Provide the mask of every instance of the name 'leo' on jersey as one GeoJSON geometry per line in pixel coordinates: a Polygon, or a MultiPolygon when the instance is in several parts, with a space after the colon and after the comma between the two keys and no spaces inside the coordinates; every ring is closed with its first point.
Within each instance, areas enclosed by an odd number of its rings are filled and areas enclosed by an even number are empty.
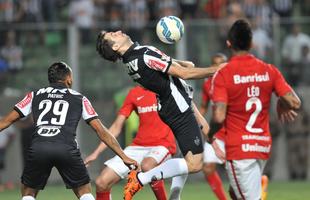
{"type": "Polygon", "coordinates": [[[77,146],[75,138],[76,136],[76,129],[79,121],[82,116],[85,121],[88,122],[98,117],[96,112],[87,98],[74,90],[67,88],[62,84],[52,84],[48,87],[42,88],[36,91],[31,92],[26,95],[24,99],[15,105],[14,109],[23,117],[27,116],[32,112],[36,129],[32,136],[32,142],[46,141],[57,142],[77,146]]]}

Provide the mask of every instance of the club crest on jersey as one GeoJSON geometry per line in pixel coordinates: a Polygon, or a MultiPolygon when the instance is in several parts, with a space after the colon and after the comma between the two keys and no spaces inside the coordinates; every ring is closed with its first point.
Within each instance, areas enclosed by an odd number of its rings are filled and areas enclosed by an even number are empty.
{"type": "Polygon", "coordinates": [[[40,136],[47,137],[52,137],[58,135],[60,132],[60,130],[58,126],[41,126],[37,132],[40,136]]]}
{"type": "Polygon", "coordinates": [[[22,108],[26,107],[31,101],[32,99],[32,93],[30,93],[32,92],[28,93],[24,99],[17,104],[18,107],[22,109],[22,108]]]}
{"type": "Polygon", "coordinates": [[[200,139],[196,136],[195,140],[194,138],[194,142],[196,145],[197,146],[201,145],[200,144],[200,139]]]}

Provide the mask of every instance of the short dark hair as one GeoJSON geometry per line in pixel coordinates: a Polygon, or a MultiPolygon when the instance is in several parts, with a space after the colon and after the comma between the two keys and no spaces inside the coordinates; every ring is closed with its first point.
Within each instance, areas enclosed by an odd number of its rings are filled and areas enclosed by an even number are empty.
{"type": "Polygon", "coordinates": [[[54,62],[48,69],[48,79],[49,83],[55,83],[60,82],[65,80],[67,76],[71,74],[72,70],[71,69],[66,63],[62,62],[54,62]]]}
{"type": "Polygon", "coordinates": [[[231,44],[232,45],[232,49],[237,50],[243,50],[247,51],[250,50],[252,41],[252,33],[250,23],[243,19],[239,19],[241,20],[238,20],[233,24],[228,33],[228,40],[231,44]]]}
{"type": "Polygon", "coordinates": [[[106,33],[105,31],[101,31],[98,35],[96,45],[96,49],[97,51],[104,59],[115,62],[120,59],[121,59],[121,55],[117,53],[117,52],[112,49],[113,42],[109,41],[106,39],[104,39],[104,37],[106,33]]]}

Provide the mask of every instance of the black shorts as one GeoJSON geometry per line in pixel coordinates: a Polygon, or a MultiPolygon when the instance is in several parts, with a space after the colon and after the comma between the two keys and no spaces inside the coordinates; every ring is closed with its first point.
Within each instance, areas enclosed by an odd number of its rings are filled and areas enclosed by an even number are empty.
{"type": "Polygon", "coordinates": [[[0,170],[3,170],[5,167],[5,148],[0,148],[0,170]]]}
{"type": "Polygon", "coordinates": [[[203,152],[203,142],[201,134],[201,130],[196,119],[192,110],[190,109],[189,109],[183,113],[179,113],[178,116],[177,115],[173,121],[170,117],[170,119],[166,121],[162,117],[162,119],[171,129],[178,143],[180,149],[184,157],[190,150],[193,154],[199,154],[203,152]]]}
{"type": "Polygon", "coordinates": [[[62,178],[65,184],[68,189],[75,188],[79,187],[86,184],[90,182],[90,179],[86,168],[81,157],[80,151],[76,147],[65,144],[48,142],[38,142],[33,144],[32,144],[27,153],[27,157],[25,165],[21,179],[22,183],[28,187],[39,190],[44,188],[50,175],[52,168],[56,167],[62,178]]]}

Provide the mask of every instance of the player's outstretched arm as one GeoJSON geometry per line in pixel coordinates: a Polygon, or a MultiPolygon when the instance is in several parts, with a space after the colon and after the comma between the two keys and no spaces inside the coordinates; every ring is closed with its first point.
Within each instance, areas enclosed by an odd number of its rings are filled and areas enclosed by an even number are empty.
{"type": "Polygon", "coordinates": [[[2,118],[0,120],[0,132],[8,127],[20,118],[20,116],[18,112],[14,110],[12,110],[12,111],[2,118]]]}
{"type": "Polygon", "coordinates": [[[95,131],[100,139],[123,160],[124,164],[130,168],[131,170],[134,166],[134,168],[138,168],[138,165],[136,161],[127,157],[121,148],[118,142],[109,130],[103,125],[99,119],[95,119],[89,122],[90,125],[95,131]]]}
{"type": "Polygon", "coordinates": [[[212,76],[217,70],[221,68],[222,67],[217,66],[213,66],[204,68],[190,67],[182,67],[179,62],[172,61],[172,63],[167,73],[171,75],[185,80],[192,79],[200,79],[212,76]]]}
{"type": "MultiPolygon", "coordinates": [[[[109,130],[116,139],[120,134],[126,120],[126,117],[122,115],[119,114],[110,127],[109,130]]],[[[98,158],[99,154],[103,152],[107,147],[107,145],[103,142],[101,141],[97,148],[88,156],[85,158],[84,162],[87,166],[92,162],[98,158]]]]}

